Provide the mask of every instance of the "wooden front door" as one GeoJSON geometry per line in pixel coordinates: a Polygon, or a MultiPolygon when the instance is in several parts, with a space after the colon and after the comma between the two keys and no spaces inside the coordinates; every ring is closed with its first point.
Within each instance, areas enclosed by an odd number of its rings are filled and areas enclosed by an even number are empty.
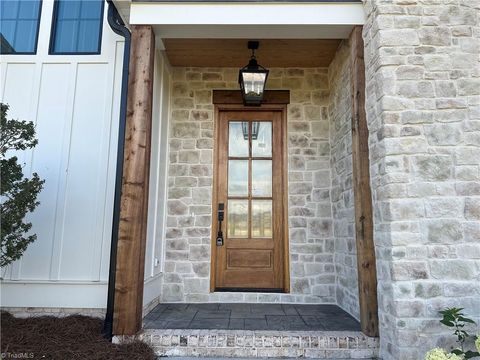
{"type": "Polygon", "coordinates": [[[214,287],[216,291],[227,290],[262,291],[286,291],[285,275],[286,261],[286,199],[285,136],[284,109],[274,110],[270,108],[249,110],[241,107],[236,109],[225,109],[217,111],[217,123],[215,188],[213,214],[214,247],[213,256],[215,275],[214,287]],[[223,220],[220,225],[222,208],[224,211],[223,220]]]}

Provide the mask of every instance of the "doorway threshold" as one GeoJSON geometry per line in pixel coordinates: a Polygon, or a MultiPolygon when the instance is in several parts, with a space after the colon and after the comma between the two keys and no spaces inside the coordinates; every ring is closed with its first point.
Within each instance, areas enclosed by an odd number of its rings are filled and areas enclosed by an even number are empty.
{"type": "Polygon", "coordinates": [[[255,293],[285,293],[285,290],[281,288],[276,289],[274,288],[224,288],[218,287],[216,288],[215,288],[214,292],[241,292],[246,293],[244,292],[255,293]]]}

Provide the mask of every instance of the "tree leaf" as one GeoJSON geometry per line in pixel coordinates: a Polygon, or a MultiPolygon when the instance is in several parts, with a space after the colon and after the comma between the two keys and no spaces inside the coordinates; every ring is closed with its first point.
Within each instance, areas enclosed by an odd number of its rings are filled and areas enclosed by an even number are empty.
{"type": "Polygon", "coordinates": [[[461,316],[460,317],[459,315],[458,320],[461,321],[469,323],[475,324],[477,323],[473,320],[472,319],[461,316]]]}
{"type": "Polygon", "coordinates": [[[464,353],[465,359],[468,359],[473,358],[479,356],[480,356],[480,353],[478,352],[474,352],[469,350],[464,353]]]}
{"type": "Polygon", "coordinates": [[[441,323],[449,327],[453,327],[454,325],[454,323],[448,320],[444,319],[443,319],[439,321],[441,322],[441,323]]]}
{"type": "Polygon", "coordinates": [[[446,314],[444,317],[444,319],[446,319],[453,322],[454,320],[455,322],[455,317],[449,314],[446,314]]]}

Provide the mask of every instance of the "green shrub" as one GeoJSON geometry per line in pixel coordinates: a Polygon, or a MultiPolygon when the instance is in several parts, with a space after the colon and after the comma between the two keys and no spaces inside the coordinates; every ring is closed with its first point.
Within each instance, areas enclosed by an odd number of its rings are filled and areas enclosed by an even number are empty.
{"type": "Polygon", "coordinates": [[[451,353],[462,357],[468,359],[480,356],[480,353],[476,351],[465,350],[465,343],[468,338],[473,336],[467,332],[466,326],[469,324],[475,324],[475,321],[469,318],[462,312],[463,308],[452,308],[448,308],[439,312],[443,317],[440,321],[442,324],[453,329],[454,331],[453,335],[456,336],[457,342],[460,348],[453,349],[451,353]]]}
{"type": "Polygon", "coordinates": [[[36,234],[27,234],[33,225],[25,220],[25,216],[39,205],[37,197],[45,182],[39,178],[38,174],[33,173],[31,179],[24,178],[22,166],[16,156],[8,156],[7,152],[24,150],[35,147],[38,142],[35,138],[35,128],[32,122],[13,120],[7,120],[8,105],[0,103],[1,118],[0,155],[0,168],[1,182],[0,186],[1,236],[0,243],[1,251],[0,266],[3,267],[20,258],[30,243],[36,240],[36,234]]]}

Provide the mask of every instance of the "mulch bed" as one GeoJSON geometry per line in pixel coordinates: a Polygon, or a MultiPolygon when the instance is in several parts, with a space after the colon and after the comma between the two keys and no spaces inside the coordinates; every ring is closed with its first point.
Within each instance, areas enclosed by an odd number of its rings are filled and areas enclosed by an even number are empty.
{"type": "Polygon", "coordinates": [[[122,344],[113,344],[103,337],[102,332],[103,321],[101,319],[77,315],[62,317],[45,316],[26,318],[16,318],[9,313],[1,312],[1,358],[6,359],[12,358],[66,360],[74,359],[131,360],[154,360],[155,356],[152,348],[140,341],[122,344]]]}

